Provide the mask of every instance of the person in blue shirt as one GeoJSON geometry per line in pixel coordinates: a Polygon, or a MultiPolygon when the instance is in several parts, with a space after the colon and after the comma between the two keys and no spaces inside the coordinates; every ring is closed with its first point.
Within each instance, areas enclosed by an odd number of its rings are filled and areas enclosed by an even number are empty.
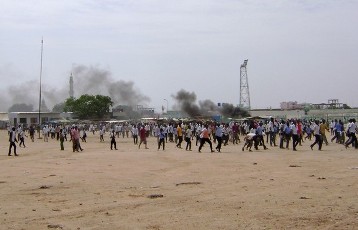
{"type": "Polygon", "coordinates": [[[287,120],[286,125],[284,129],[284,135],[286,142],[286,149],[289,149],[289,143],[291,139],[292,133],[292,129],[290,127],[289,120],[288,122],[287,120]]]}
{"type": "Polygon", "coordinates": [[[163,150],[165,150],[165,134],[163,130],[163,128],[160,128],[159,134],[158,135],[159,139],[158,144],[158,149],[159,151],[162,144],[163,146],[163,150]]]}
{"type": "Polygon", "coordinates": [[[334,133],[334,137],[331,140],[332,143],[336,138],[336,143],[338,143],[340,139],[341,133],[343,129],[341,122],[341,119],[338,123],[337,120],[335,120],[335,125],[333,129],[334,133]]]}
{"type": "Polygon", "coordinates": [[[267,148],[264,143],[264,139],[263,137],[264,131],[262,122],[261,124],[260,122],[256,129],[256,139],[255,144],[254,146],[257,151],[258,149],[258,145],[262,145],[266,151],[267,148]]]}

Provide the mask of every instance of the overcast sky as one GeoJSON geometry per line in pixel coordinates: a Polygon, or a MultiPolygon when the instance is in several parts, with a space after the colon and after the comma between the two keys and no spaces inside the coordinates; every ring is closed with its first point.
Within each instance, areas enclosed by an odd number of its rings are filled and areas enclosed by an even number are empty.
{"type": "MultiPolygon", "coordinates": [[[[166,98],[170,108],[174,103],[173,95],[181,89],[196,93],[198,101],[208,99],[214,102],[225,102],[237,105],[240,99],[240,65],[248,58],[247,69],[252,108],[279,108],[280,102],[289,101],[320,103],[335,98],[352,106],[358,106],[357,74],[358,70],[358,1],[354,0],[182,0],[60,0],[0,0],[0,90],[0,110],[6,111],[9,103],[14,103],[13,98],[9,96],[9,87],[17,94],[21,89],[30,88],[37,96],[40,68],[41,37],[44,41],[42,82],[44,88],[56,94],[56,90],[63,89],[68,92],[68,83],[70,74],[77,65],[106,71],[113,81],[133,82],[135,90],[150,98],[148,105],[159,111],[162,105],[166,106],[166,98]]],[[[38,99],[32,103],[37,107],[38,99]]]]}

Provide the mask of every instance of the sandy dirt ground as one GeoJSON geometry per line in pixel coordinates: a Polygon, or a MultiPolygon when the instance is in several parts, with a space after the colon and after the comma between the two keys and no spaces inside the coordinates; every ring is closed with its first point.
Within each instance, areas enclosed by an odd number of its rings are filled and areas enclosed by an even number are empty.
{"type": "Polygon", "coordinates": [[[311,150],[309,146],[313,141],[307,141],[295,152],[272,147],[267,150],[249,152],[240,150],[243,144],[224,146],[221,153],[211,153],[207,144],[199,154],[194,142],[192,152],[176,148],[173,143],[168,143],[165,151],[158,151],[156,139],[152,137],[147,141],[149,149],[139,148],[133,144],[131,138],[117,138],[118,150],[111,150],[107,133],[105,142],[100,143],[98,134],[88,134],[88,143],[82,143],[83,152],[72,152],[71,143],[66,141],[64,151],[60,151],[59,142],[50,139],[46,144],[39,138],[32,143],[28,137],[25,141],[27,148],[18,148],[19,157],[7,156],[9,143],[6,131],[0,131],[0,218],[1,222],[0,229],[203,229],[358,229],[358,151],[334,143],[323,147],[323,151],[311,150]]]}

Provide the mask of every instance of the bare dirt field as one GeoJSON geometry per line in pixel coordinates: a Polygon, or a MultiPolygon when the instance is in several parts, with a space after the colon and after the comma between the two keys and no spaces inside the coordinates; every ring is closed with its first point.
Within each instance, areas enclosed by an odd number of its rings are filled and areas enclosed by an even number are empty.
{"type": "Polygon", "coordinates": [[[28,137],[25,141],[27,148],[18,148],[19,157],[7,156],[9,143],[6,131],[0,131],[0,218],[1,222],[0,229],[180,229],[358,229],[358,151],[333,143],[323,147],[323,151],[311,151],[308,140],[294,152],[290,150],[282,150],[276,147],[252,152],[241,152],[242,144],[224,146],[221,153],[211,153],[207,144],[199,154],[194,143],[192,152],[176,148],[173,143],[168,143],[165,151],[158,151],[156,139],[151,136],[148,141],[149,149],[139,148],[133,144],[131,138],[117,138],[118,150],[110,150],[108,134],[105,136],[106,142],[99,143],[99,136],[89,133],[87,143],[82,143],[83,152],[72,152],[71,142],[65,142],[65,151],[60,151],[59,141],[50,139],[46,144],[41,138],[32,143],[28,137]]]}

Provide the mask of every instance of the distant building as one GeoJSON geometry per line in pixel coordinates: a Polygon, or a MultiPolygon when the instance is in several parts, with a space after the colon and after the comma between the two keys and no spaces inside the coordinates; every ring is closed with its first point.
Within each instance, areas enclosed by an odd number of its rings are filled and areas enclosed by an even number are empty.
{"type": "MultiPolygon", "coordinates": [[[[25,125],[36,125],[40,122],[38,122],[39,118],[39,113],[37,112],[12,112],[8,113],[8,118],[9,122],[12,126],[16,126],[20,124],[25,125]]],[[[54,121],[60,120],[66,118],[71,118],[72,114],[73,113],[68,113],[48,112],[41,112],[40,115],[41,120],[41,124],[49,122],[54,121]]]]}
{"type": "Polygon", "coordinates": [[[140,117],[155,117],[155,109],[153,108],[148,108],[144,107],[141,105],[137,105],[137,109],[136,107],[137,112],[142,116],[140,117]]]}
{"type": "Polygon", "coordinates": [[[316,109],[339,109],[343,108],[343,103],[339,103],[339,100],[337,99],[330,99],[329,98],[328,103],[312,104],[312,107],[316,109]]]}
{"type": "Polygon", "coordinates": [[[217,103],[218,108],[219,107],[222,107],[226,104],[230,104],[228,103],[224,103],[221,102],[217,103]]]}
{"type": "Polygon", "coordinates": [[[0,129],[4,129],[6,128],[8,123],[9,123],[8,113],[2,112],[0,114],[0,129]]]}
{"type": "Polygon", "coordinates": [[[126,119],[130,118],[130,116],[133,111],[132,107],[125,105],[120,105],[112,109],[112,117],[116,119],[126,119]]]}
{"type": "Polygon", "coordinates": [[[185,112],[181,111],[171,110],[167,112],[167,114],[168,118],[172,118],[170,119],[174,118],[178,119],[187,117],[188,116],[185,112]]]}
{"type": "Polygon", "coordinates": [[[280,104],[280,108],[283,110],[293,110],[302,109],[303,107],[303,105],[302,104],[298,104],[297,101],[291,101],[287,102],[281,102],[280,104]]]}

